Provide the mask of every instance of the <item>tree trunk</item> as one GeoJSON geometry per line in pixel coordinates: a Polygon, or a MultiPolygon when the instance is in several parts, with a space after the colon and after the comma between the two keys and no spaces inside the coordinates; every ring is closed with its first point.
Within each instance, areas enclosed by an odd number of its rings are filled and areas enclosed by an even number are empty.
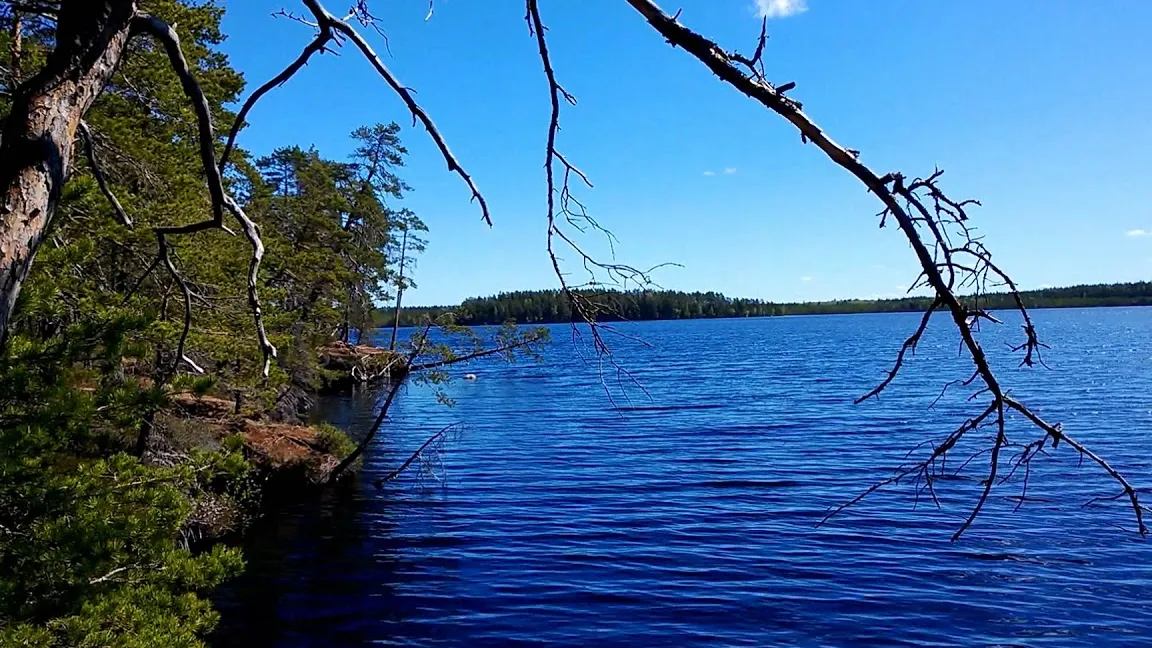
{"type": "Polygon", "coordinates": [[[0,140],[0,316],[0,342],[5,336],[19,292],[52,219],[69,169],[79,122],[112,77],[130,38],[130,24],[135,11],[135,0],[80,0],[62,3],[56,32],[57,46],[43,69],[18,88],[0,140]]]}
{"type": "Polygon", "coordinates": [[[11,59],[10,63],[11,85],[17,85],[21,79],[23,50],[22,44],[23,32],[23,26],[21,13],[14,9],[12,12],[12,24],[10,32],[11,48],[11,59]]]}
{"type": "Polygon", "coordinates": [[[402,252],[399,267],[399,276],[397,284],[397,292],[393,327],[389,346],[389,350],[395,350],[401,312],[402,297],[404,289],[404,271],[406,260],[406,249],[408,233],[407,228],[404,228],[403,235],[402,252]]]}

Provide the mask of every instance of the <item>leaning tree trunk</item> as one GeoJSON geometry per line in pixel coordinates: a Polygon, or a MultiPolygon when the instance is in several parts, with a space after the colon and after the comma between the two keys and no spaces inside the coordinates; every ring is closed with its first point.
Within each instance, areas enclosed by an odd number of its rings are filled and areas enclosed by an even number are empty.
{"type": "Polygon", "coordinates": [[[131,21],[135,13],[135,0],[75,0],[61,3],[56,34],[57,46],[43,69],[17,89],[0,141],[0,317],[0,342],[4,339],[20,289],[56,209],[72,158],[76,134],[81,120],[113,75],[130,38],[131,21]]]}

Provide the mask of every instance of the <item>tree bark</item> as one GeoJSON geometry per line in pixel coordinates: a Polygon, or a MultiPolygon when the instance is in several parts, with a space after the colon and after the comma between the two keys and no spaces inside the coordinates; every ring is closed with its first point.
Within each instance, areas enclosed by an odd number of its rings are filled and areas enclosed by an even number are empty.
{"type": "Polygon", "coordinates": [[[14,86],[19,83],[22,69],[21,65],[23,54],[22,40],[23,36],[23,25],[21,13],[17,10],[13,8],[12,15],[12,24],[10,32],[11,46],[11,59],[10,66],[11,82],[14,86]]]}
{"type": "Polygon", "coordinates": [[[4,124],[0,150],[0,342],[5,337],[20,290],[52,219],[71,163],[79,123],[114,74],[130,38],[130,23],[136,9],[134,0],[77,0],[62,3],[56,33],[57,46],[43,69],[17,89],[10,114],[4,124]]]}
{"type": "Polygon", "coordinates": [[[399,267],[399,276],[397,284],[397,292],[394,316],[394,320],[389,349],[394,351],[398,333],[400,317],[402,310],[402,299],[404,288],[404,271],[406,260],[406,251],[408,230],[406,226],[403,232],[402,252],[399,267]]]}

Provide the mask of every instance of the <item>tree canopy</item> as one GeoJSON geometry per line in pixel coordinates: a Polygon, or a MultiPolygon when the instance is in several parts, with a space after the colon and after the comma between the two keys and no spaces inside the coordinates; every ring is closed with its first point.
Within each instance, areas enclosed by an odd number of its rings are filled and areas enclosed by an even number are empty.
{"type": "MultiPolygon", "coordinates": [[[[261,157],[236,148],[223,182],[259,227],[267,260],[259,270],[262,316],[270,340],[282,351],[265,379],[261,349],[254,341],[247,280],[252,257],[247,240],[218,229],[167,238],[163,255],[157,256],[157,231],[200,221],[214,209],[201,166],[200,121],[164,48],[138,38],[83,117],[73,162],[10,321],[0,364],[0,646],[197,646],[216,621],[205,595],[243,564],[238,551],[218,545],[206,552],[184,539],[210,502],[245,500],[251,496],[251,470],[237,443],[192,450],[177,464],[167,462],[169,439],[155,439],[159,413],[180,393],[243,395],[252,408],[268,407],[291,383],[314,380],[318,346],[351,337],[370,324],[376,305],[394,297],[400,271],[397,232],[427,230],[417,215],[401,206],[408,187],[399,175],[406,153],[397,123],[367,125],[350,134],[356,148],[348,159],[335,160],[289,143],[261,157]]],[[[213,122],[230,123],[245,82],[220,51],[223,5],[210,2],[152,0],[139,7],[175,27],[187,66],[199,84],[213,122]]],[[[23,83],[52,57],[59,37],[52,21],[0,2],[0,119],[9,119],[23,83]]],[[[415,238],[406,265],[423,244],[415,238]]],[[[224,145],[223,133],[211,145],[224,145]]]]}

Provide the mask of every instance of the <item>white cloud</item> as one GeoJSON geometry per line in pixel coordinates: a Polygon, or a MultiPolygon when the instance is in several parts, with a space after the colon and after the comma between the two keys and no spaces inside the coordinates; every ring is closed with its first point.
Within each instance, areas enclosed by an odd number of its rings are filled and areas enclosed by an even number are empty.
{"type": "Polygon", "coordinates": [[[726,175],[732,175],[737,173],[737,168],[733,168],[729,167],[731,168],[725,168],[722,172],[726,175]]]}
{"type": "Polygon", "coordinates": [[[802,282],[808,282],[812,281],[812,277],[805,275],[807,276],[802,276],[798,279],[802,282]]]}
{"type": "Polygon", "coordinates": [[[1143,237],[1152,235],[1152,232],[1142,229],[1133,229],[1127,231],[1125,235],[1128,237],[1143,237]]]}
{"type": "Polygon", "coordinates": [[[756,7],[759,16],[771,19],[776,18],[784,18],[802,13],[807,11],[807,0],[756,0],[756,7]]]}
{"type": "Polygon", "coordinates": [[[711,177],[716,175],[717,174],[713,171],[708,170],[710,171],[704,171],[703,174],[705,176],[711,177]]]}

